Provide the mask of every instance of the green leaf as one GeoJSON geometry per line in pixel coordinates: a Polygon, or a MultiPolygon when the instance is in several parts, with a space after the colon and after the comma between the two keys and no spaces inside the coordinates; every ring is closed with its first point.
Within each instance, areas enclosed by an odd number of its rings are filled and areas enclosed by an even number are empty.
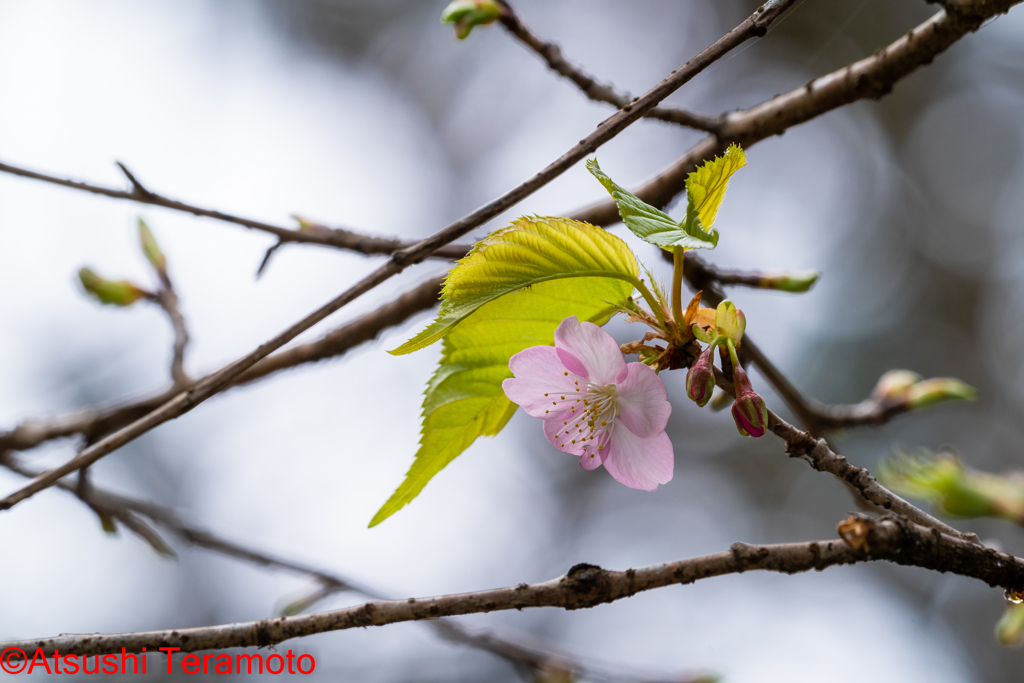
{"type": "Polygon", "coordinates": [[[730,177],[746,164],[745,152],[737,144],[731,144],[723,155],[707,162],[688,175],[686,185],[688,206],[685,223],[691,226],[690,232],[697,230],[706,231],[714,235],[717,245],[717,232],[712,230],[719,207],[723,201],[730,177]]]}
{"type": "Polygon", "coordinates": [[[494,231],[475,246],[447,276],[442,292],[442,301],[437,319],[417,335],[390,353],[397,355],[406,354],[426,347],[442,338],[457,325],[485,304],[516,291],[550,281],[569,278],[594,277],[617,279],[631,284],[615,286],[614,291],[625,291],[624,295],[612,300],[617,303],[628,296],[635,284],[639,284],[637,259],[621,239],[589,224],[562,218],[548,217],[523,217],[505,228],[494,231]]]}
{"type": "Polygon", "coordinates": [[[600,168],[596,159],[587,160],[587,168],[602,184],[609,192],[616,204],[623,221],[632,232],[645,241],[669,250],[673,247],[712,249],[718,244],[718,233],[714,231],[708,233],[698,227],[694,229],[684,223],[678,223],[665,213],[643,201],[611,180],[600,168]]]}
{"type": "MultiPolygon", "coordinates": [[[[579,273],[605,273],[604,268],[615,262],[620,273],[635,278],[638,273],[635,257],[619,239],[587,224],[553,218],[549,219],[520,219],[510,228],[497,231],[484,240],[453,271],[446,284],[446,294],[475,301],[484,296],[488,301],[451,325],[445,323],[442,359],[426,389],[422,409],[423,422],[420,447],[403,483],[375,515],[369,525],[374,527],[413,500],[433,477],[481,436],[496,436],[518,407],[506,398],[501,386],[503,380],[512,376],[508,366],[511,356],[529,347],[553,344],[553,333],[562,320],[572,315],[602,325],[623,306],[634,288],[629,279],[595,275],[562,275],[560,279],[530,279],[533,285],[510,288],[509,272],[567,272],[566,259],[577,258],[579,273]],[[499,298],[477,292],[493,287],[512,292],[499,298]],[[590,258],[600,261],[601,269],[593,269],[590,258]]],[[[438,320],[457,316],[449,302],[447,311],[444,302],[438,320]]],[[[432,326],[412,341],[433,337],[432,326]]]]}

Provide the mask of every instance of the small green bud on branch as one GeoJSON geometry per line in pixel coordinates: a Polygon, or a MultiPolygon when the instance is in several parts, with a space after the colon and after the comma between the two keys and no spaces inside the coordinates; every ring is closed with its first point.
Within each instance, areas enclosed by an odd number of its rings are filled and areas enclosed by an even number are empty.
{"type": "Polygon", "coordinates": [[[145,256],[163,281],[167,276],[167,264],[166,257],[160,249],[150,229],[143,219],[139,217],[138,222],[138,228],[141,247],[145,256]]]}
{"type": "Polygon", "coordinates": [[[467,38],[476,26],[490,24],[502,17],[502,7],[493,0],[454,0],[443,11],[441,17],[441,23],[454,25],[457,38],[461,40],[467,38]]]}
{"type": "Polygon", "coordinates": [[[769,274],[765,275],[760,278],[759,286],[763,288],[794,293],[803,293],[809,291],[820,278],[820,273],[816,271],[808,271],[804,272],[769,274]]]}

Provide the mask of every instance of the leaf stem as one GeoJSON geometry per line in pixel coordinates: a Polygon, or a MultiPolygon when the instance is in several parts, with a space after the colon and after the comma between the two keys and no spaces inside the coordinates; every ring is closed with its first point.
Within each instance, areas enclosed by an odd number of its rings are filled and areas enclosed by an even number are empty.
{"type": "Polygon", "coordinates": [[[682,300],[681,298],[682,294],[683,268],[685,253],[683,248],[677,246],[673,248],[673,262],[674,266],[671,297],[672,295],[672,309],[673,317],[677,326],[681,328],[684,323],[683,317],[682,300]]]}

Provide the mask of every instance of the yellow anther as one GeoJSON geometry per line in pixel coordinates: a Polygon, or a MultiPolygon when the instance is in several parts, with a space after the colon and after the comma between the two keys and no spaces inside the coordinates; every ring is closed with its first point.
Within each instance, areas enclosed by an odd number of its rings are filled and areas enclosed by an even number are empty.
{"type": "Polygon", "coordinates": [[[608,423],[604,420],[602,420],[601,423],[602,426],[606,426],[607,424],[608,423]]]}

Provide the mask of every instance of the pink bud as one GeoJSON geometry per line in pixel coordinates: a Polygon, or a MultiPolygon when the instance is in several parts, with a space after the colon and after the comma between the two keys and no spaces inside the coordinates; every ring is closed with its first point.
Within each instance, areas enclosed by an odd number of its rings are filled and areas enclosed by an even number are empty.
{"type": "Polygon", "coordinates": [[[743,435],[758,438],[766,433],[768,421],[767,408],[762,398],[753,390],[747,374],[740,365],[736,364],[734,368],[734,385],[736,393],[736,398],[732,408],[732,414],[739,432],[743,435]]]}
{"type": "Polygon", "coordinates": [[[713,348],[709,345],[700,355],[698,359],[688,370],[686,377],[686,385],[687,395],[701,407],[705,406],[711,398],[715,385],[714,371],[712,363],[712,354],[713,348]]]}

